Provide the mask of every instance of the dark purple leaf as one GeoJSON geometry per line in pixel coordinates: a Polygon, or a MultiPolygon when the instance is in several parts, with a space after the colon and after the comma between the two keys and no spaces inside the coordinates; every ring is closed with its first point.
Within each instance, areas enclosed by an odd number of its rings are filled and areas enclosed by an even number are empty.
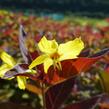
{"type": "Polygon", "coordinates": [[[5,73],[4,78],[10,78],[15,76],[19,74],[25,74],[27,69],[28,69],[28,64],[19,64],[17,65],[11,70],[5,73]]]}
{"type": "Polygon", "coordinates": [[[20,29],[19,42],[20,50],[24,60],[27,65],[29,62],[29,54],[27,49],[25,45],[26,35],[25,31],[24,30],[22,25],[20,25],[20,29]]]}
{"type": "Polygon", "coordinates": [[[87,50],[82,51],[79,56],[80,57],[85,57],[89,56],[90,52],[90,49],[85,49],[87,50]]]}
{"type": "Polygon", "coordinates": [[[28,68],[28,64],[19,64],[17,65],[11,70],[5,73],[4,78],[3,76],[4,79],[11,78],[17,76],[22,76],[29,77],[31,79],[36,81],[37,79],[38,81],[38,75],[37,74],[33,74],[27,73],[28,68]]]}
{"type": "Polygon", "coordinates": [[[102,56],[108,53],[109,53],[109,48],[106,48],[97,53],[89,57],[97,57],[102,56]]]}
{"type": "Polygon", "coordinates": [[[60,109],[60,108],[65,101],[68,97],[70,94],[75,83],[75,79],[76,77],[77,76],[73,77],[63,82],[53,86],[49,88],[45,94],[46,101],[46,105],[47,109],[60,109]]]}

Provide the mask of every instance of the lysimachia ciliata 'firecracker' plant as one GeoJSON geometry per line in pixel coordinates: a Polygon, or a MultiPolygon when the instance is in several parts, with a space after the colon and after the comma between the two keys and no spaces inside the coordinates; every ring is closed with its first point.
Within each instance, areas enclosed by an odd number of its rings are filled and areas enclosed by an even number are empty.
{"type": "MultiPolygon", "coordinates": [[[[93,64],[103,57],[103,55],[107,53],[109,49],[107,48],[91,56],[85,57],[84,56],[85,51],[81,52],[84,48],[84,44],[80,37],[65,43],[58,44],[55,39],[51,40],[49,40],[44,36],[41,38],[37,45],[38,46],[38,50],[36,50],[33,52],[28,51],[28,50],[24,43],[27,37],[27,36],[21,24],[20,29],[19,44],[22,56],[24,60],[24,63],[17,63],[13,57],[12,57],[4,51],[0,53],[0,57],[3,62],[3,63],[0,67],[0,77],[6,79],[10,78],[17,77],[18,85],[20,89],[24,89],[26,88],[26,84],[28,84],[27,80],[30,78],[32,80],[40,82],[42,84],[40,88],[42,88],[42,89],[44,108],[42,109],[82,109],[80,105],[80,107],[75,104],[76,105],[67,106],[64,108],[62,108],[62,106],[69,95],[72,91],[72,89],[75,83],[75,78],[82,72],[84,72],[90,68],[92,64],[93,64]],[[77,106],[77,108],[74,107],[77,106]]],[[[87,101],[89,104],[87,108],[87,109],[94,105],[101,96],[101,95],[87,101]]]]}
{"type": "MultiPolygon", "coordinates": [[[[54,67],[55,69],[55,67],[59,68],[60,71],[61,69],[61,64],[60,62],[64,60],[73,59],[77,58],[77,57],[81,51],[84,47],[84,43],[82,42],[81,38],[76,38],[75,40],[67,42],[68,43],[64,43],[59,45],[58,44],[55,39],[53,40],[47,40],[45,36],[40,40],[40,42],[38,44],[39,50],[43,53],[34,60],[33,61],[30,65],[28,71],[34,67],[36,67],[38,65],[43,63],[44,65],[44,70],[46,74],[48,70],[51,65],[55,66],[54,67]]],[[[17,63],[12,56],[11,56],[5,52],[3,51],[0,56],[3,62],[4,62],[2,66],[0,68],[0,72],[2,78],[6,72],[14,68],[17,64],[17,63]]],[[[17,78],[19,86],[22,89],[24,89],[24,83],[23,85],[24,77],[23,80],[22,79],[21,81],[22,77],[18,76],[17,78]]]]}

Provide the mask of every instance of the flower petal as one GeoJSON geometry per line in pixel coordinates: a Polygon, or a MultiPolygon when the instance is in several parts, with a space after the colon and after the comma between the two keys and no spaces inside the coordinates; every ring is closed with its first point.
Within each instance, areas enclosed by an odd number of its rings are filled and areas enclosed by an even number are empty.
{"type": "Polygon", "coordinates": [[[26,77],[22,77],[18,76],[17,78],[18,86],[19,88],[24,90],[26,86],[26,77]]]}
{"type": "Polygon", "coordinates": [[[44,70],[46,74],[48,70],[51,65],[53,65],[53,60],[50,58],[46,58],[44,62],[44,70]]]}
{"type": "Polygon", "coordinates": [[[29,69],[31,69],[36,66],[40,64],[44,63],[44,61],[47,57],[47,55],[42,55],[38,57],[34,60],[32,60],[34,61],[30,64],[29,69]]]}
{"type": "Polygon", "coordinates": [[[13,67],[17,64],[16,63],[13,57],[12,57],[8,54],[6,52],[2,52],[0,56],[0,57],[4,63],[8,64],[8,65],[13,67]]]}
{"type": "Polygon", "coordinates": [[[47,40],[45,36],[40,40],[40,43],[39,41],[38,46],[41,52],[47,53],[50,54],[56,52],[56,51],[58,48],[58,43],[54,40],[47,40]]]}
{"type": "Polygon", "coordinates": [[[84,47],[84,44],[82,40],[80,39],[82,38],[77,38],[72,41],[66,42],[68,43],[61,44],[59,45],[58,52],[60,55],[60,56],[59,60],[62,61],[63,60],[76,58],[84,47]]]}
{"type": "Polygon", "coordinates": [[[12,69],[12,67],[8,66],[10,65],[4,64],[0,66],[0,77],[3,77],[6,72],[12,69]]]}

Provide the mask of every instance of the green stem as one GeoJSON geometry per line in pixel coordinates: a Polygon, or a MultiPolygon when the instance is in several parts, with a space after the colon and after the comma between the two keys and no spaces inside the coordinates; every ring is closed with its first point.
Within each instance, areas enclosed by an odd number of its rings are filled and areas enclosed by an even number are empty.
{"type": "Polygon", "coordinates": [[[45,88],[45,84],[43,82],[42,85],[42,96],[43,104],[43,108],[41,109],[46,109],[46,105],[45,94],[45,90],[44,92],[45,88]]]}
{"type": "Polygon", "coordinates": [[[100,78],[100,82],[103,92],[106,92],[106,88],[105,85],[104,80],[100,72],[98,73],[100,78]]]}

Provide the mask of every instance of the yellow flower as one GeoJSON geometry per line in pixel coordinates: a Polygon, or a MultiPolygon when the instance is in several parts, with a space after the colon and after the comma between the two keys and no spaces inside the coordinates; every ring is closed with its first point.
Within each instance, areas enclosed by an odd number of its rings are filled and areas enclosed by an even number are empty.
{"type": "MultiPolygon", "coordinates": [[[[13,57],[10,56],[10,55],[3,51],[0,55],[0,57],[3,62],[3,63],[0,67],[0,77],[3,77],[6,72],[14,68],[17,63],[16,62],[13,57]]],[[[17,79],[18,85],[20,89],[25,89],[26,79],[27,78],[18,76],[17,79]]]]}
{"type": "Polygon", "coordinates": [[[3,63],[0,67],[0,77],[3,77],[5,73],[13,68],[16,64],[15,60],[12,58],[14,57],[12,57],[5,52],[2,52],[0,55],[0,57],[3,62],[3,63]]]}
{"type": "Polygon", "coordinates": [[[63,61],[64,60],[77,58],[77,57],[81,51],[84,47],[84,44],[82,40],[80,39],[82,38],[77,38],[72,41],[68,41],[68,42],[57,45],[59,44],[54,40],[47,40],[45,36],[40,40],[40,42],[38,44],[39,49],[42,53],[43,54],[38,57],[30,64],[29,69],[31,69],[36,66],[43,63],[44,65],[44,70],[46,74],[48,70],[51,65],[53,65],[57,67],[61,66],[60,65],[60,61],[63,61]]]}

